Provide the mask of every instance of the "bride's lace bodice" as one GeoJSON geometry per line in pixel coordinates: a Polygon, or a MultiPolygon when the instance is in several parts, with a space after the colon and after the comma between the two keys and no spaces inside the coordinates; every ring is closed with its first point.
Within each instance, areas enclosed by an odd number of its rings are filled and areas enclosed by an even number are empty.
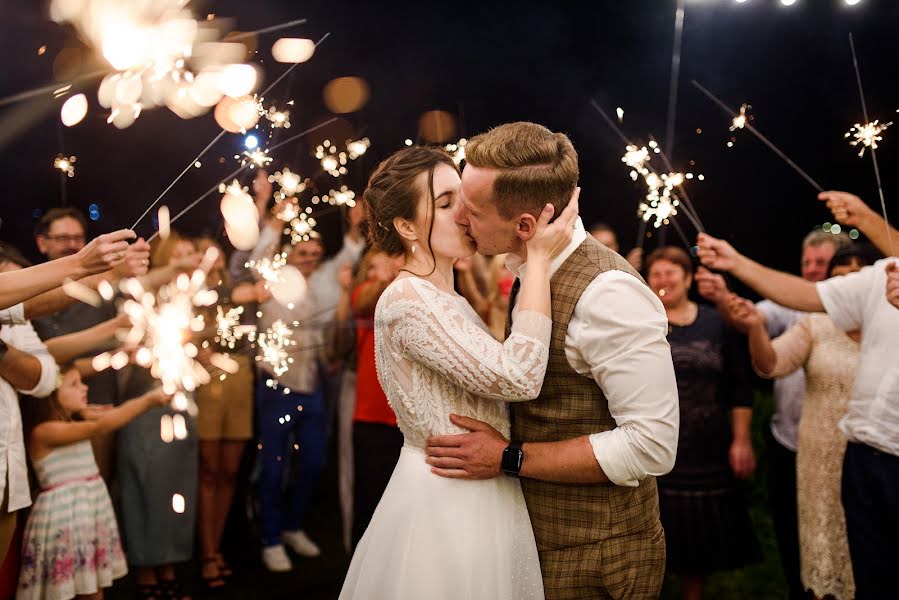
{"type": "Polygon", "coordinates": [[[517,313],[510,336],[503,344],[495,340],[483,322],[463,297],[440,290],[428,281],[415,277],[396,279],[383,293],[377,305],[375,319],[375,347],[378,378],[395,413],[406,444],[423,448],[427,437],[434,434],[465,433],[450,422],[449,413],[468,416],[490,424],[508,437],[509,423],[506,402],[535,399],[540,393],[548,361],[551,321],[544,315],[529,310],[517,313]]]}

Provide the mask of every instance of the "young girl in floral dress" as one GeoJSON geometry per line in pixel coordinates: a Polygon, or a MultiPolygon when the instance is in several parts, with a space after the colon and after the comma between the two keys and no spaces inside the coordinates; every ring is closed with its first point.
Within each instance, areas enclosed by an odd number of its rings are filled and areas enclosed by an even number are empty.
{"type": "Polygon", "coordinates": [[[18,599],[32,600],[83,598],[102,599],[102,590],[127,573],[127,563],[122,549],[114,512],[106,486],[99,474],[90,442],[91,437],[114,431],[149,409],[167,402],[168,398],[159,388],[114,408],[99,409],[87,406],[87,386],[82,383],[78,370],[71,368],[64,372],[60,386],[47,402],[28,402],[24,405],[29,454],[40,490],[27,522],[24,535],[22,565],[17,594],[18,599]],[[88,420],[76,421],[71,419],[78,414],[88,420]]]}

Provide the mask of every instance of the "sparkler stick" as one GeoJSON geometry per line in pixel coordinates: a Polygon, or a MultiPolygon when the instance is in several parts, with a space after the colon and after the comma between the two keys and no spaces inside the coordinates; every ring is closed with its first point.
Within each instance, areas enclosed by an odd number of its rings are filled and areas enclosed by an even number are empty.
{"type": "MultiPolygon", "coordinates": [[[[227,132],[223,129],[217,135],[195,158],[191,160],[188,164],[169,186],[150,204],[144,212],[131,227],[133,230],[141,220],[153,209],[172,188],[194,165],[212,146],[224,136],[227,132]]],[[[258,96],[263,97],[270,91],[292,71],[299,63],[293,63],[286,71],[264,90],[258,96]]],[[[316,48],[330,36],[330,32],[328,32],[315,44],[316,48]]],[[[154,239],[155,235],[149,239],[154,239]]]]}
{"type": "Polygon", "coordinates": [[[308,19],[302,18],[280,24],[271,26],[253,31],[236,34],[227,36],[227,41],[233,41],[242,39],[256,35],[260,35],[269,33],[300,25],[306,24],[307,20],[308,19]]]}
{"type": "MultiPolygon", "coordinates": [[[[695,210],[686,193],[682,184],[677,186],[682,193],[684,202],[681,207],[691,222],[698,232],[705,232],[704,228],[699,220],[695,210]]],[[[627,146],[631,146],[636,147],[621,130],[616,123],[595,100],[591,99],[591,104],[603,118],[609,126],[627,146]]],[[[662,157],[667,169],[673,173],[673,169],[665,154],[660,148],[656,147],[662,157]]],[[[637,244],[642,248],[642,242],[643,234],[641,233],[637,244]]]]}
{"type": "Polygon", "coordinates": [[[268,148],[269,152],[273,151],[308,134],[326,126],[338,120],[338,117],[333,117],[289,138],[286,139],[268,148]]]}
{"type": "Polygon", "coordinates": [[[675,129],[680,66],[684,19],[685,15],[685,0],[678,0],[676,9],[674,43],[672,55],[672,61],[667,120],[665,147],[669,153],[673,155],[673,150],[675,138],[675,129]]]}
{"type": "MultiPolygon", "coordinates": [[[[218,182],[206,192],[192,202],[184,209],[170,219],[169,223],[173,224],[208,196],[219,190],[220,185],[227,182],[249,167],[249,164],[245,164],[237,169],[227,176],[218,182]]],[[[160,235],[160,231],[156,231],[147,241],[148,243],[153,241],[156,237],[160,235]]]]}
{"type": "Polygon", "coordinates": [[[104,69],[88,73],[77,77],[68,84],[54,83],[27,91],[22,92],[0,99],[0,107],[12,104],[38,96],[51,93],[58,97],[74,88],[75,84],[98,78],[108,73],[109,69],[104,69]]]}
{"type": "MultiPolygon", "coordinates": [[[[888,237],[891,256],[895,256],[892,236],[885,201],[879,167],[876,155],[876,143],[872,143],[869,148],[872,160],[878,192],[888,237]]],[[[852,34],[850,32],[849,39],[852,57],[864,120],[867,125],[869,121],[864,92],[852,34]]]]}
{"type": "MultiPolygon", "coordinates": [[[[824,192],[823,187],[819,184],[776,146],[747,120],[745,124],[745,129],[747,129],[783,160],[819,192],[824,192]]],[[[697,81],[692,79],[692,84],[701,92],[732,117],[737,117],[739,113],[728,106],[697,81]]]]}

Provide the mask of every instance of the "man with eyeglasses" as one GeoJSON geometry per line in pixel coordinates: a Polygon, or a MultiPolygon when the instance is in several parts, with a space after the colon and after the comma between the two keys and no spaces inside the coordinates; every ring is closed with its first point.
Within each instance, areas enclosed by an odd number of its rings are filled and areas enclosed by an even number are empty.
{"type": "MultiPolygon", "coordinates": [[[[40,252],[50,261],[76,254],[86,245],[87,221],[82,213],[74,207],[59,207],[48,210],[41,218],[34,231],[35,241],[40,252]]],[[[42,340],[81,331],[116,317],[116,307],[109,302],[97,307],[78,302],[61,311],[32,321],[33,326],[42,340]]],[[[88,397],[89,404],[108,405],[117,404],[117,383],[115,371],[107,370],[91,376],[88,397]]],[[[109,485],[113,467],[114,434],[92,438],[95,457],[102,477],[109,485]]]]}

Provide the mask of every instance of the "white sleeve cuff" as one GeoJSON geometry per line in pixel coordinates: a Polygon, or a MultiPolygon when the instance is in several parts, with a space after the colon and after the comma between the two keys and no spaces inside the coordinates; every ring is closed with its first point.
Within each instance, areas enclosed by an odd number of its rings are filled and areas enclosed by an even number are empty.
{"type": "Polygon", "coordinates": [[[59,369],[52,356],[47,353],[39,353],[34,355],[41,364],[41,374],[37,384],[30,390],[18,390],[22,393],[37,398],[44,398],[50,395],[56,388],[59,369]]]}
{"type": "Polygon", "coordinates": [[[589,439],[596,460],[609,480],[616,485],[630,487],[637,487],[646,474],[640,472],[636,465],[631,465],[620,437],[618,428],[606,432],[591,434],[589,439]]]}
{"type": "Polygon", "coordinates": [[[20,303],[2,310],[0,310],[0,324],[5,325],[24,325],[27,321],[24,315],[24,303],[20,303]]]}

